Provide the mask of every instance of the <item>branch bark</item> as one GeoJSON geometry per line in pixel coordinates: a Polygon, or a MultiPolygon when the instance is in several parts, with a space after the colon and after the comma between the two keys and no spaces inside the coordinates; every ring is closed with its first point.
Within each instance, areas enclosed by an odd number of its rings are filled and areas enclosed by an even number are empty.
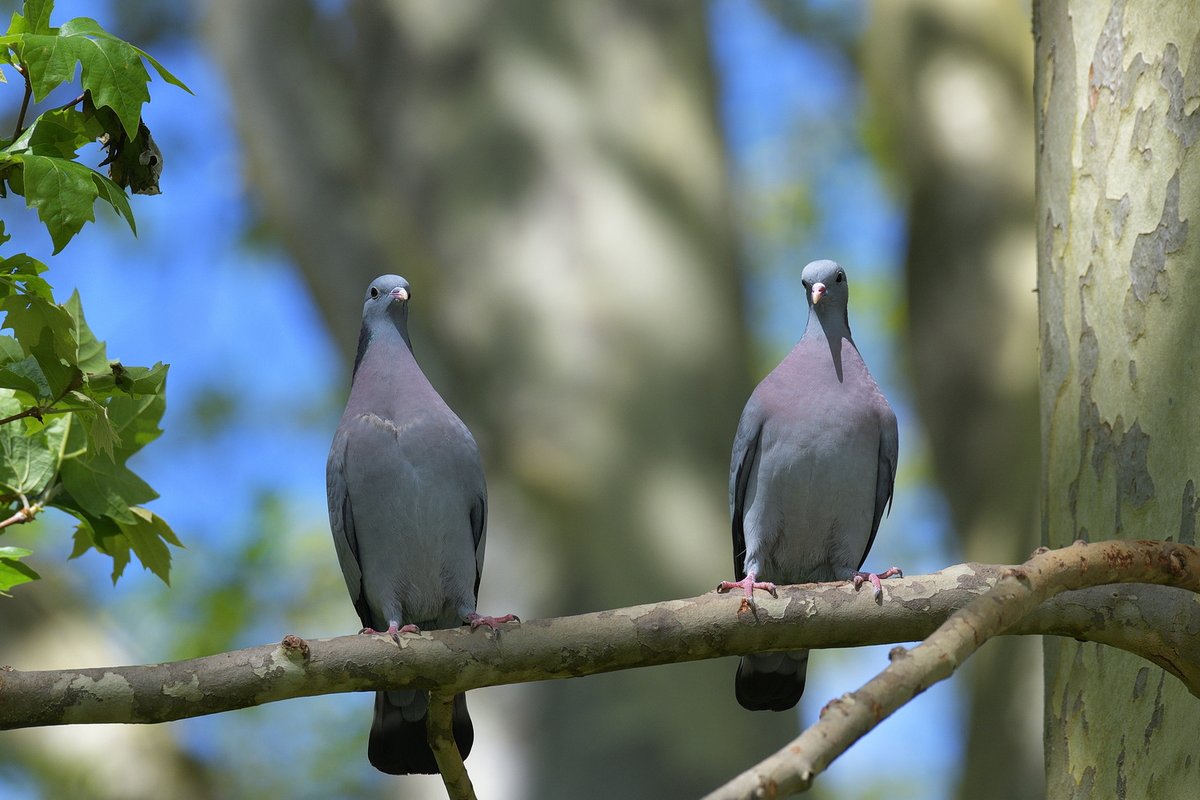
{"type": "MultiPolygon", "coordinates": [[[[112,723],[155,723],[233,710],[296,697],[384,689],[425,688],[448,694],[494,685],[574,677],[633,668],[772,650],[855,646],[920,640],[960,609],[1004,580],[1007,587],[1029,568],[962,563],[933,574],[886,581],[882,603],[844,583],[780,587],[779,598],[758,598],[756,613],[737,613],[738,598],[714,594],[561,618],[534,620],[503,628],[500,636],[460,629],[389,637],[356,635],[308,641],[289,635],[280,643],[165,664],[22,672],[7,666],[0,673],[0,729],[67,724],[112,723]]],[[[1006,612],[1003,621],[1014,633],[1049,634],[1098,641],[1138,654],[1166,668],[1200,698],[1200,648],[1191,632],[1200,627],[1196,604],[1181,603],[1168,588],[1139,586],[1135,604],[1129,591],[1068,592],[1023,619],[1006,612]]],[[[1107,542],[1064,549],[1061,558],[1092,558],[1092,565],[1054,585],[1060,590],[1086,587],[1087,583],[1135,582],[1176,585],[1195,591],[1198,550],[1163,542],[1107,542]]],[[[1024,606],[1038,606],[1033,594],[1024,606]]]]}
{"type": "Polygon", "coordinates": [[[453,729],[454,694],[431,692],[429,698],[427,730],[427,737],[436,760],[449,800],[476,800],[474,789],[455,739],[453,729]]]}
{"type": "Polygon", "coordinates": [[[1166,542],[1133,542],[1111,541],[1094,544],[1079,542],[1059,550],[1042,549],[1021,566],[1005,570],[994,586],[948,618],[937,630],[911,651],[898,646],[888,655],[892,663],[859,690],[831,701],[822,711],[819,720],[786,747],[707,796],[706,800],[785,797],[809,789],[814,778],[856,741],[925,689],[949,676],[986,641],[1013,627],[1049,598],[1069,590],[1125,582],[1165,584],[1200,593],[1200,548],[1166,542]]]}

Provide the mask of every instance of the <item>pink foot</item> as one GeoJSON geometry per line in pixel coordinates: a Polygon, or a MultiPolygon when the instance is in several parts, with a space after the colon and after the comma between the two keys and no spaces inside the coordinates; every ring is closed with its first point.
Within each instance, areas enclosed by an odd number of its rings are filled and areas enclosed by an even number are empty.
{"type": "Polygon", "coordinates": [[[499,635],[498,625],[513,621],[520,622],[519,618],[513,614],[507,614],[499,616],[486,616],[473,612],[466,617],[465,622],[470,625],[472,631],[484,625],[499,635]]]}
{"type": "Polygon", "coordinates": [[[903,577],[903,573],[899,568],[892,566],[883,572],[878,574],[869,572],[856,571],[852,576],[852,580],[856,591],[861,587],[864,582],[869,581],[873,587],[873,593],[876,601],[881,600],[882,590],[881,579],[886,579],[894,576],[903,577]]]}
{"type": "Polygon", "coordinates": [[[754,609],[753,590],[767,591],[773,597],[778,597],[775,584],[770,582],[757,582],[755,573],[750,573],[740,581],[721,581],[716,588],[717,593],[724,593],[739,588],[743,590],[744,595],[739,608],[739,613],[747,608],[754,609]]]}
{"type": "Polygon", "coordinates": [[[377,631],[369,627],[364,628],[358,633],[362,634],[373,635],[385,634],[394,636],[400,633],[420,633],[419,627],[414,624],[407,624],[401,627],[396,621],[391,621],[386,631],[377,631]]]}

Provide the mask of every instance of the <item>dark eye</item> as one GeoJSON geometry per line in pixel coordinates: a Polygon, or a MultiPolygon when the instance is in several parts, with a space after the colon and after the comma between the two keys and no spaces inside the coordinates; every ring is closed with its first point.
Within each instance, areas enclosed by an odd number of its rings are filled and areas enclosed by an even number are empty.
{"type": "Polygon", "coordinates": [[[839,283],[843,282],[844,278],[844,273],[840,271],[839,271],[836,276],[836,282],[839,283]]]}
{"type": "Polygon", "coordinates": [[[379,290],[375,287],[371,287],[369,293],[371,298],[377,298],[379,295],[379,290]]]}

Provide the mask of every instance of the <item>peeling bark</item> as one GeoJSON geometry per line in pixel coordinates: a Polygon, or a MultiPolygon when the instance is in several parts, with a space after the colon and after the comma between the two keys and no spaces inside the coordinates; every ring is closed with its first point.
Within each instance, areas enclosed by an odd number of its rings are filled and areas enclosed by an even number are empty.
{"type": "MultiPolygon", "coordinates": [[[[1152,528],[1189,545],[1195,541],[1196,479],[1200,472],[1200,378],[1194,350],[1200,338],[1200,297],[1192,290],[1200,276],[1200,250],[1189,222],[1200,212],[1200,155],[1194,147],[1200,127],[1200,18],[1188,0],[1117,0],[1107,3],[1035,3],[1038,153],[1039,293],[1042,339],[1043,527],[1051,546],[1098,533],[1123,537],[1152,528]]],[[[1186,797],[1200,785],[1200,758],[1196,758],[1195,702],[1158,670],[1111,649],[1063,640],[1045,641],[1045,726],[1049,797],[1186,797]]],[[[1196,599],[1179,598],[1179,613],[1189,613],[1196,599]]]]}
{"type": "MultiPolygon", "coordinates": [[[[341,692],[413,688],[433,689],[446,696],[487,686],[559,679],[772,650],[852,646],[921,640],[953,614],[1021,568],[999,565],[960,564],[933,574],[886,581],[882,603],[846,582],[779,587],[779,598],[756,598],[757,614],[739,612],[737,599],[711,592],[697,597],[502,627],[498,637],[464,628],[391,637],[358,635],[310,641],[290,634],[278,643],[166,664],[27,672],[0,667],[0,729],[66,724],[155,723],[234,710],[292,698],[341,692]]],[[[1172,684],[1200,696],[1200,604],[1178,602],[1185,590],[1134,583],[1064,592],[1025,617],[1011,614],[1004,618],[1004,631],[1015,634],[1052,634],[1122,647],[1174,672],[1172,684]]],[[[1133,546],[1123,559],[1096,559],[1107,570],[1103,580],[1148,580],[1197,589],[1200,552],[1186,554],[1183,571],[1168,568],[1176,561],[1155,556],[1157,543],[1133,546]]],[[[1066,586],[1079,585],[1082,572],[1065,574],[1066,586]]],[[[1090,552],[1108,553],[1102,543],[1090,552]]]]}

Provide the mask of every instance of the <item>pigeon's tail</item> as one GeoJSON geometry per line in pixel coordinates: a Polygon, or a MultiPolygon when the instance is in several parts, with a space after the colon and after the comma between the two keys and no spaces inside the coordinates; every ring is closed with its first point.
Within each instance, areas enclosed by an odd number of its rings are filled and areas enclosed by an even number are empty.
{"type": "MultiPolygon", "coordinates": [[[[427,718],[428,694],[422,691],[394,691],[390,692],[377,692],[374,717],[369,737],[368,756],[371,763],[376,769],[389,774],[435,774],[439,772],[434,755],[427,740],[427,718]]],[[[454,697],[453,728],[456,742],[463,759],[469,754],[473,741],[473,729],[463,694],[454,697]]]]}
{"type": "Polygon", "coordinates": [[[740,705],[749,710],[764,710],[783,711],[794,707],[801,698],[805,685],[808,650],[791,651],[751,655],[741,658],[735,680],[736,697],[740,705]]]}

